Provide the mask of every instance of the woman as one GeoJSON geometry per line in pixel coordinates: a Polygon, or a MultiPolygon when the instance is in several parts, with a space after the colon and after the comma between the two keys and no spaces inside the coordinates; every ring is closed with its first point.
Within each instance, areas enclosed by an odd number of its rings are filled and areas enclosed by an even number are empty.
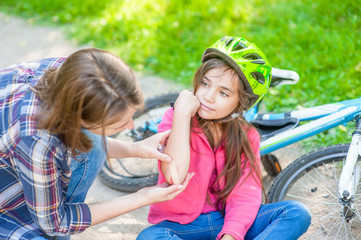
{"type": "Polygon", "coordinates": [[[84,49],[74,53],[67,58],[52,58],[10,66],[0,71],[0,210],[0,239],[50,239],[54,236],[70,235],[82,232],[88,227],[149,204],[172,199],[184,189],[190,178],[190,174],[182,185],[171,185],[165,184],[144,189],[132,194],[104,202],[85,205],[84,200],[87,192],[104,162],[105,158],[116,158],[133,157],[156,158],[170,162],[170,157],[157,151],[157,146],[164,143],[169,133],[159,134],[138,143],[125,143],[105,137],[134,127],[132,117],[135,111],[143,105],[142,94],[134,73],[123,61],[111,53],[97,49],[84,49]]]}

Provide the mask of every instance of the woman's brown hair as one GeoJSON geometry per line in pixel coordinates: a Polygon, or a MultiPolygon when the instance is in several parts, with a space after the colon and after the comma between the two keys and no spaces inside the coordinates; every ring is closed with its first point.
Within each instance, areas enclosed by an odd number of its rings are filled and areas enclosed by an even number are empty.
{"type": "Polygon", "coordinates": [[[218,202],[217,204],[221,211],[225,209],[225,207],[227,198],[240,179],[247,165],[251,166],[251,172],[245,177],[247,178],[251,176],[255,178],[262,188],[264,194],[265,193],[262,181],[262,178],[259,165],[257,164],[255,155],[249,142],[247,134],[252,125],[245,120],[242,114],[238,117],[233,119],[231,116],[232,113],[242,113],[249,104],[250,95],[245,92],[242,82],[236,72],[228,65],[220,59],[212,58],[203,63],[197,70],[195,74],[193,83],[194,93],[196,92],[203,79],[204,75],[209,71],[216,68],[224,68],[224,71],[232,71],[232,78],[238,80],[238,92],[239,98],[238,105],[231,114],[223,119],[215,120],[209,120],[203,119],[196,115],[197,121],[208,140],[212,148],[216,148],[223,143],[225,147],[226,163],[222,172],[218,174],[216,179],[212,186],[212,193],[218,196],[218,202]],[[217,128],[221,129],[222,135],[221,141],[217,144],[210,130],[217,128]],[[219,188],[221,179],[224,179],[224,187],[221,189],[219,188]],[[243,152],[245,155],[246,161],[242,162],[241,157],[243,152]]]}
{"type": "Polygon", "coordinates": [[[106,124],[112,124],[108,121],[116,116],[118,116],[130,106],[136,108],[142,107],[143,99],[140,87],[136,80],[135,73],[118,57],[109,52],[98,49],[90,48],[80,50],[70,55],[59,68],[47,70],[33,89],[36,94],[41,100],[41,109],[37,116],[38,124],[38,129],[45,129],[51,132],[59,135],[65,145],[70,149],[73,156],[91,149],[91,142],[81,130],[83,121],[92,126],[102,126],[104,136],[106,124]]]}

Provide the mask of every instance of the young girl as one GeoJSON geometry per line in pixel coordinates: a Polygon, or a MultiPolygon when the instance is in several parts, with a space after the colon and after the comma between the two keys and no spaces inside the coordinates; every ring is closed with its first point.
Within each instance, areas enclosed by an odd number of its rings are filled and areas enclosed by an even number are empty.
{"type": "Polygon", "coordinates": [[[125,129],[134,127],[132,117],[137,108],[142,107],[143,99],[139,85],[136,80],[134,72],[118,57],[109,52],[98,49],[84,49],[74,53],[67,58],[52,58],[12,65],[0,71],[0,239],[52,239],[56,236],[66,236],[79,233],[89,227],[140,207],[157,202],[172,199],[184,189],[189,180],[189,176],[182,185],[169,186],[166,184],[141,190],[136,193],[99,203],[85,204],[84,200],[89,189],[104,162],[106,155],[110,158],[139,157],[148,158],[159,158],[166,160],[170,157],[157,151],[158,144],[163,144],[169,133],[161,134],[137,143],[126,143],[106,137],[117,133],[125,129]]]}
{"type": "Polygon", "coordinates": [[[195,175],[184,192],[171,201],[151,205],[148,221],[156,225],[144,229],[138,236],[137,240],[165,239],[297,239],[306,231],[310,223],[310,212],[303,204],[293,201],[281,202],[270,204],[261,204],[263,189],[260,170],[259,133],[243,118],[242,113],[262,98],[269,88],[271,77],[271,66],[261,50],[243,38],[235,37],[225,37],[206,50],[202,58],[203,63],[197,71],[194,78],[194,94],[188,91],[182,91],[174,106],[166,112],[158,128],[160,132],[172,129],[164,152],[172,157],[174,165],[160,161],[160,170],[159,183],[182,181],[188,172],[194,172],[195,175]]]}

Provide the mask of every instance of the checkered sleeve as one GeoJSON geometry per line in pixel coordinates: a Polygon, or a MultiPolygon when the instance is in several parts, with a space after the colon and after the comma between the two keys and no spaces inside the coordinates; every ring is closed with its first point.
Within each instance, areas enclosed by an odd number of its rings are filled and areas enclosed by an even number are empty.
{"type": "Polygon", "coordinates": [[[61,173],[62,169],[57,166],[57,161],[66,161],[64,155],[56,145],[52,144],[53,140],[50,134],[45,134],[41,135],[20,137],[14,152],[14,159],[16,159],[16,167],[18,170],[19,178],[23,186],[25,200],[32,218],[43,231],[49,235],[68,234],[73,234],[81,232],[91,225],[91,217],[89,207],[83,203],[76,203],[70,204],[65,202],[61,184],[65,181],[59,179],[65,176],[61,173]]]}

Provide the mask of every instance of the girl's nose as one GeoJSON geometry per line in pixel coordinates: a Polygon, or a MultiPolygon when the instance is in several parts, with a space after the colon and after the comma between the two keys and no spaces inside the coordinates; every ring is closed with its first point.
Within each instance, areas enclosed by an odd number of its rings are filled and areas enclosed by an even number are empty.
{"type": "Polygon", "coordinates": [[[214,92],[211,90],[209,90],[205,95],[205,97],[204,97],[206,101],[210,102],[214,102],[214,92]]]}

